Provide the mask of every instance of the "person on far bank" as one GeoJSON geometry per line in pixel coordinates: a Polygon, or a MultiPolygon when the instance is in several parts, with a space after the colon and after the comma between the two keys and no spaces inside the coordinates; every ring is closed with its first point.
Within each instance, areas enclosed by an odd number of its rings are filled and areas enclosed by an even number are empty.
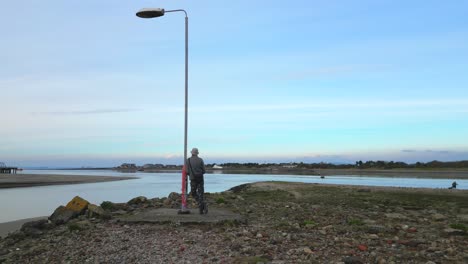
{"type": "Polygon", "coordinates": [[[187,165],[188,169],[187,173],[190,177],[191,194],[195,199],[199,206],[200,214],[207,213],[207,207],[204,201],[204,179],[205,169],[204,160],[197,156],[199,153],[198,148],[193,148],[191,152],[192,156],[187,160],[187,165]]]}
{"type": "Polygon", "coordinates": [[[453,182],[451,187],[448,188],[450,189],[456,189],[458,184],[455,180],[454,182],[453,182]]]}

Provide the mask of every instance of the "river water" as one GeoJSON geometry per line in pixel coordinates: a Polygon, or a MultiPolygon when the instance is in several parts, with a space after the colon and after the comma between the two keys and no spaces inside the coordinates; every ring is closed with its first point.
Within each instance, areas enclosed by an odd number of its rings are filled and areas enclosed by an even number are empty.
{"type": "MultiPolygon", "coordinates": [[[[131,173],[122,173],[114,171],[92,170],[26,170],[22,173],[30,174],[88,175],[115,176],[135,176],[139,179],[109,182],[35,187],[0,189],[0,223],[33,217],[49,215],[60,205],[64,205],[75,196],[79,195],[92,203],[99,204],[103,201],[125,202],[137,196],[145,196],[150,198],[167,196],[171,192],[180,192],[181,186],[181,173],[145,173],[141,172],[131,173]]],[[[275,175],[245,174],[205,174],[205,192],[220,192],[241,184],[262,181],[280,181],[314,183],[374,186],[386,186],[420,188],[448,188],[454,180],[458,181],[458,189],[468,189],[468,180],[460,179],[445,179],[400,177],[358,176],[328,176],[323,179],[317,176],[275,175]]]]}

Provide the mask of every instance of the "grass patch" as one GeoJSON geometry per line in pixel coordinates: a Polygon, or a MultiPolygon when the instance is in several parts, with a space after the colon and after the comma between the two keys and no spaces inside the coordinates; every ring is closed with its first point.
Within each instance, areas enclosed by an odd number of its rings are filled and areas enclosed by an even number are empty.
{"type": "Polygon", "coordinates": [[[218,204],[225,203],[225,199],[222,197],[218,197],[220,198],[217,198],[215,202],[218,204]]]}
{"type": "Polygon", "coordinates": [[[358,219],[354,219],[350,218],[352,219],[348,219],[347,223],[350,225],[355,226],[363,226],[365,224],[362,220],[358,219]]]}
{"type": "Polygon", "coordinates": [[[75,223],[72,223],[68,225],[68,230],[72,232],[75,231],[80,231],[84,229],[79,225],[75,223]]]}
{"type": "Polygon", "coordinates": [[[314,221],[312,220],[306,220],[303,222],[303,226],[306,226],[311,227],[319,225],[314,221]]]}
{"type": "Polygon", "coordinates": [[[468,232],[468,227],[465,225],[461,223],[453,223],[455,224],[450,224],[450,227],[454,229],[463,230],[464,232],[468,232]]]}

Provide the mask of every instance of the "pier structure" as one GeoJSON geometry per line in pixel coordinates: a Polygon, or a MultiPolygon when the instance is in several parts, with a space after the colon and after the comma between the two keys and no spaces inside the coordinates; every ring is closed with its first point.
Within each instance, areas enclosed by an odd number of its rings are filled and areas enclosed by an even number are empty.
{"type": "Polygon", "coordinates": [[[16,174],[18,169],[17,167],[8,167],[4,162],[0,162],[0,174],[16,174]]]}

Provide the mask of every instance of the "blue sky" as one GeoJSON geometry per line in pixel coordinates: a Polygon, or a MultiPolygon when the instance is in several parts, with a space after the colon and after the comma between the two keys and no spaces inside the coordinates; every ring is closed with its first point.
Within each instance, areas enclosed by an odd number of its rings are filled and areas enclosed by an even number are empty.
{"type": "Polygon", "coordinates": [[[1,100],[0,161],[21,166],[113,166],[122,162],[147,163],[182,163],[183,147],[184,49],[184,18],[182,13],[170,13],[161,18],[145,20],[136,17],[135,12],[143,7],[185,8],[190,18],[189,92],[189,148],[197,146],[206,162],[247,161],[265,162],[292,161],[317,162],[353,162],[357,160],[400,160],[405,162],[468,159],[468,22],[466,1],[243,1],[182,0],[152,1],[27,1],[19,0],[2,3],[0,7],[0,62],[0,96],[1,100]]]}

